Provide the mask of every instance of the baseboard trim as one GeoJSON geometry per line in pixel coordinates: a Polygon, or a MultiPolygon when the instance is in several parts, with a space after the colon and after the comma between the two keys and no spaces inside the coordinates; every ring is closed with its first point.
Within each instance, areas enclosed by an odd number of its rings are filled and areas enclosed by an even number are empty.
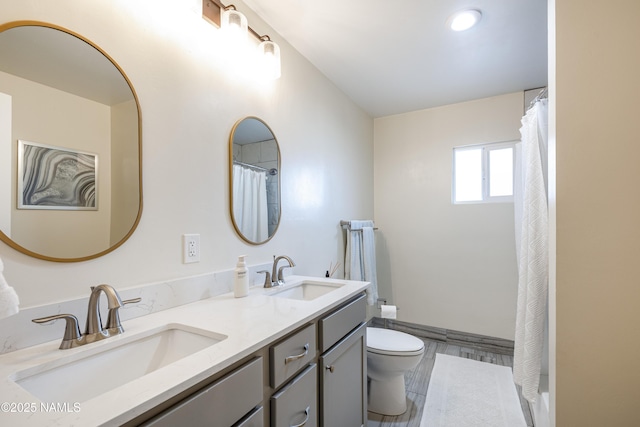
{"type": "Polygon", "coordinates": [[[430,339],[482,351],[513,356],[514,350],[514,341],[505,339],[440,328],[400,321],[393,319],[384,319],[377,317],[373,317],[369,322],[371,326],[402,331],[418,337],[430,339]]]}

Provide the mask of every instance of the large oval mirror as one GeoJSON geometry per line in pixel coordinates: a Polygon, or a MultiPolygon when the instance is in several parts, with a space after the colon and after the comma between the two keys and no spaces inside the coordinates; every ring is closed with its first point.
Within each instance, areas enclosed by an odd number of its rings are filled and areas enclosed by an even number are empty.
{"type": "Polygon", "coordinates": [[[0,24],[0,172],[0,239],[20,252],[45,260],[62,262],[83,261],[106,254],[121,245],[133,232],[139,221],[142,209],[140,112],[137,97],[128,79],[117,64],[101,49],[78,34],[51,24],[29,21],[0,24]]]}
{"type": "Polygon", "coordinates": [[[279,224],[281,208],[280,199],[280,151],[275,135],[267,124],[257,117],[247,117],[235,123],[230,136],[230,205],[232,221],[236,231],[242,239],[251,244],[262,244],[271,239],[277,230],[279,224]]]}

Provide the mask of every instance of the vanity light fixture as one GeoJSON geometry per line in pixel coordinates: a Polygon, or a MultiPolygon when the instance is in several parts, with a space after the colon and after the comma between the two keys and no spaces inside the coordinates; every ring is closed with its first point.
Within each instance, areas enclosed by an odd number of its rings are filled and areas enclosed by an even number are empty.
{"type": "Polygon", "coordinates": [[[258,53],[261,61],[261,65],[266,77],[270,79],[277,79],[281,76],[280,53],[280,48],[276,43],[270,40],[269,36],[266,35],[261,37],[262,40],[258,46],[258,53]]]}
{"type": "Polygon", "coordinates": [[[480,20],[482,16],[481,11],[474,9],[468,9],[456,13],[451,16],[447,21],[450,28],[455,31],[464,31],[469,29],[476,25],[480,20]]]}
{"type": "Polygon", "coordinates": [[[225,6],[218,0],[203,0],[203,17],[214,25],[222,29],[245,34],[249,33],[255,37],[259,42],[258,49],[258,60],[264,73],[266,78],[275,79],[279,78],[281,74],[280,55],[280,49],[278,45],[270,39],[269,35],[260,35],[248,25],[246,17],[236,9],[234,5],[225,6]]]}
{"type": "Polygon", "coordinates": [[[247,38],[248,26],[247,18],[236,9],[234,5],[230,5],[220,9],[220,28],[230,34],[234,39],[243,40],[247,38]]]}

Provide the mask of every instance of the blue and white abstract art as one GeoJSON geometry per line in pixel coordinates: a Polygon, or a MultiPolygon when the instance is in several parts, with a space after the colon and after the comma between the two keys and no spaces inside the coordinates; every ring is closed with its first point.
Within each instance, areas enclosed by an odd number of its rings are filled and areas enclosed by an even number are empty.
{"type": "Polygon", "coordinates": [[[18,146],[18,209],[25,209],[90,210],[97,210],[97,184],[98,158],[96,154],[88,153],[65,148],[20,140],[18,146]]]}

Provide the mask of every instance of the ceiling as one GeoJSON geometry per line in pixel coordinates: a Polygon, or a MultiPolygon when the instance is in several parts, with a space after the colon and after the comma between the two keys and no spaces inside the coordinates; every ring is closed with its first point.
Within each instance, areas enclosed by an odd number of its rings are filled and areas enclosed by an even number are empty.
{"type": "MultiPolygon", "coordinates": [[[[322,0],[243,0],[247,5],[372,117],[380,117],[545,86],[547,82],[547,0],[322,0]],[[482,12],[482,19],[476,27],[463,32],[455,32],[446,27],[447,20],[455,11],[474,7],[482,12]]],[[[283,70],[282,78],[288,78],[283,70]]]]}

